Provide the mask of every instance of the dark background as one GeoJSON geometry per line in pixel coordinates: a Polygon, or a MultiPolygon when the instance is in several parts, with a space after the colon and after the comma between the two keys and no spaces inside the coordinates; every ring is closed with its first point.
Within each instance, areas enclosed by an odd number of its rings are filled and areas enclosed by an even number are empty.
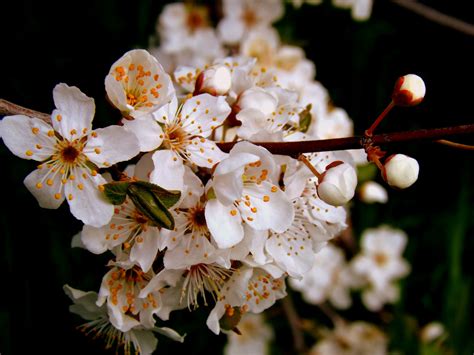
{"type": "MultiPolygon", "coordinates": [[[[396,108],[378,130],[385,132],[473,123],[474,37],[435,24],[386,1],[376,1],[372,18],[366,23],[353,22],[348,11],[335,9],[327,4],[317,7],[303,6],[299,11],[288,6],[286,16],[277,25],[285,41],[305,47],[308,57],[316,62],[318,79],[327,88],[336,106],[344,107],[353,119],[356,133],[361,133],[387,104],[396,78],[407,73],[416,73],[426,81],[427,93],[423,103],[413,108],[396,108]]],[[[473,172],[473,153],[428,143],[414,143],[399,147],[395,152],[403,152],[418,159],[421,168],[418,183],[404,191],[389,191],[390,203],[382,206],[364,205],[356,201],[353,206],[354,228],[357,235],[365,228],[387,223],[405,230],[410,238],[405,256],[412,264],[412,273],[402,284],[402,300],[388,310],[394,320],[384,328],[392,338],[392,348],[408,354],[418,353],[420,349],[415,336],[419,327],[431,321],[442,321],[450,333],[447,345],[455,354],[471,354],[473,350],[472,297],[472,255],[474,251],[473,172]]],[[[22,179],[35,168],[35,163],[17,158],[0,144],[2,204],[0,218],[0,269],[3,275],[0,296],[0,354],[21,354],[44,350],[49,353],[88,354],[104,353],[100,341],[90,340],[74,328],[83,321],[68,312],[69,300],[61,290],[64,283],[83,290],[98,290],[108,256],[95,256],[85,251],[70,248],[71,237],[81,229],[81,224],[70,215],[66,203],[58,210],[42,210],[23,185],[22,179]]],[[[96,127],[115,123],[118,118],[105,101],[104,79],[112,63],[130,48],[145,48],[164,2],[145,0],[132,2],[107,0],[94,2],[48,2],[31,1],[13,1],[2,8],[1,35],[1,74],[0,97],[38,111],[49,112],[53,110],[52,90],[59,81],[76,86],[97,101],[96,127]]],[[[204,326],[208,310],[204,308],[192,314],[182,311],[172,315],[171,326],[189,334],[184,344],[172,343],[161,336],[157,352],[164,354],[186,351],[196,354],[220,353],[226,336],[215,336],[204,326]]],[[[268,314],[279,338],[272,351],[277,354],[291,354],[291,337],[280,307],[276,304],[268,314]]],[[[465,1],[439,1],[424,1],[452,15],[474,22],[465,1]]],[[[380,324],[380,317],[364,311],[356,297],[354,310],[342,314],[351,319],[368,319],[380,324]]],[[[324,317],[313,307],[305,306],[294,293],[298,311],[307,318],[324,317]]]]}

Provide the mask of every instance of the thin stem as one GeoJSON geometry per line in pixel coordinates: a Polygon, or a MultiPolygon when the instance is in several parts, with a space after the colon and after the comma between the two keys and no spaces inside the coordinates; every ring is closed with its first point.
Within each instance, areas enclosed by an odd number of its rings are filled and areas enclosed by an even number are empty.
{"type": "Polygon", "coordinates": [[[434,141],[437,143],[449,146],[457,149],[468,150],[474,150],[474,146],[472,145],[468,145],[455,142],[447,140],[442,139],[434,141]]]}
{"type": "Polygon", "coordinates": [[[322,174],[320,174],[306,157],[302,154],[298,157],[299,162],[300,161],[309,168],[310,171],[320,180],[322,176],[322,174]]]}
{"type": "Polygon", "coordinates": [[[290,295],[288,295],[282,299],[281,302],[292,332],[294,344],[294,348],[298,354],[304,353],[306,347],[304,342],[304,338],[302,330],[302,323],[296,311],[292,300],[290,295]]]}
{"type": "Polygon", "coordinates": [[[474,25],[463,21],[457,18],[450,16],[432,8],[424,4],[419,3],[413,0],[392,0],[393,3],[417,14],[431,21],[460,32],[474,37],[474,25]]]}
{"type": "Polygon", "coordinates": [[[370,136],[368,137],[372,136],[375,129],[386,116],[391,110],[395,105],[393,101],[393,99],[387,106],[384,110],[377,118],[369,128],[365,131],[365,135],[370,136]]]}

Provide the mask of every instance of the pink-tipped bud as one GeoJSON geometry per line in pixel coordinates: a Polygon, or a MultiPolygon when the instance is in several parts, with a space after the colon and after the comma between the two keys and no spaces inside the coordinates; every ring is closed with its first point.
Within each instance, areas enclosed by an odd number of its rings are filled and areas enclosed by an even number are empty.
{"type": "Polygon", "coordinates": [[[327,166],[325,171],[319,181],[317,191],[320,198],[325,202],[333,206],[340,206],[345,204],[351,200],[354,196],[357,183],[357,175],[354,168],[349,164],[340,161],[331,163],[327,166]]]}
{"type": "Polygon", "coordinates": [[[423,80],[418,76],[414,74],[409,74],[399,78],[396,83],[392,95],[392,99],[396,106],[413,106],[418,104],[422,101],[424,97],[426,92],[426,88],[423,80]]]}
{"type": "Polygon", "coordinates": [[[200,73],[196,81],[195,91],[194,94],[196,95],[202,93],[208,93],[215,96],[221,95],[225,95],[229,91],[231,87],[232,79],[230,70],[224,65],[214,65],[200,73]]]}
{"type": "Polygon", "coordinates": [[[383,176],[384,180],[391,186],[400,189],[404,189],[410,186],[417,180],[419,172],[419,166],[418,162],[414,159],[403,154],[396,154],[387,158],[384,165],[383,176]]]}

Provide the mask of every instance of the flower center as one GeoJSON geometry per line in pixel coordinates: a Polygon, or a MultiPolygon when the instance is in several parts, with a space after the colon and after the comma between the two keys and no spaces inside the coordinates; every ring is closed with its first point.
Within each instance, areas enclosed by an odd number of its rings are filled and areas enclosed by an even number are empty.
{"type": "Polygon", "coordinates": [[[189,12],[187,18],[187,25],[189,29],[193,32],[200,28],[202,28],[206,27],[207,23],[206,9],[204,8],[192,8],[189,12]]]}
{"type": "Polygon", "coordinates": [[[241,16],[242,22],[248,27],[253,27],[257,22],[257,17],[254,11],[250,8],[246,8],[243,12],[241,16]]]}
{"type": "Polygon", "coordinates": [[[198,299],[199,294],[203,300],[205,305],[207,306],[206,291],[210,293],[215,301],[220,295],[220,290],[227,280],[231,277],[233,270],[231,269],[227,269],[215,264],[198,264],[190,267],[190,268],[184,276],[185,278],[181,291],[180,304],[185,297],[186,299],[189,310],[192,305],[193,309],[199,308],[198,299]]]}
{"type": "Polygon", "coordinates": [[[183,156],[185,155],[185,147],[189,144],[190,140],[190,135],[183,129],[179,123],[175,123],[166,127],[165,132],[165,137],[163,143],[166,149],[170,149],[183,156]]]}
{"type": "Polygon", "coordinates": [[[383,253],[376,253],[374,256],[375,263],[379,266],[384,266],[388,261],[388,260],[387,256],[383,253]]]}
{"type": "Polygon", "coordinates": [[[68,163],[74,163],[77,157],[79,156],[80,152],[74,146],[70,145],[68,146],[66,146],[61,152],[61,154],[62,160],[68,163]]]}

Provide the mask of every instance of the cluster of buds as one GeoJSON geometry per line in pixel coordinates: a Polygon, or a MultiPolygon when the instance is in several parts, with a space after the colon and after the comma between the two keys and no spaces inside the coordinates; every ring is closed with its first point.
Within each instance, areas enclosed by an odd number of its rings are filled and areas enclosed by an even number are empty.
{"type": "Polygon", "coordinates": [[[372,136],[375,129],[386,116],[391,109],[396,106],[406,107],[418,105],[423,99],[426,92],[426,88],[423,80],[418,76],[414,74],[409,74],[399,78],[396,82],[392,95],[392,100],[385,110],[379,116],[365,133],[365,142],[364,147],[367,154],[368,160],[375,163],[381,171],[383,179],[392,187],[398,189],[405,189],[415,183],[418,178],[419,168],[419,164],[415,159],[402,154],[393,154],[386,158],[382,165],[380,159],[384,158],[386,153],[381,150],[378,146],[374,146],[372,142],[372,136]]]}

